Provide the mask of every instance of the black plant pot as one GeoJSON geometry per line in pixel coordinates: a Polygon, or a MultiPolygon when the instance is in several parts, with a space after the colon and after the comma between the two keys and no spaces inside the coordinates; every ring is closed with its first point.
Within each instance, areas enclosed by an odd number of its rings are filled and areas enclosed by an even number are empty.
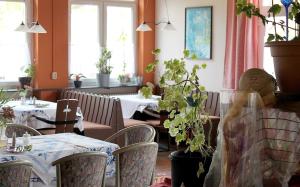
{"type": "Polygon", "coordinates": [[[31,81],[33,79],[30,77],[19,77],[19,80],[21,88],[22,88],[23,90],[25,85],[30,86],[31,85],[31,81]]]}
{"type": "Polygon", "coordinates": [[[204,181],[205,177],[208,172],[210,165],[211,161],[211,157],[204,157],[199,153],[192,153],[190,152],[186,153],[183,151],[176,151],[171,153],[169,157],[171,160],[171,167],[172,183],[172,187],[180,187],[183,182],[185,187],[199,187],[203,186],[204,181]],[[201,174],[199,178],[197,176],[197,172],[199,168],[199,163],[202,162],[205,172],[201,174]]]}
{"type": "Polygon", "coordinates": [[[75,88],[80,88],[82,84],[82,81],[76,81],[75,79],[74,84],[75,88]]]}

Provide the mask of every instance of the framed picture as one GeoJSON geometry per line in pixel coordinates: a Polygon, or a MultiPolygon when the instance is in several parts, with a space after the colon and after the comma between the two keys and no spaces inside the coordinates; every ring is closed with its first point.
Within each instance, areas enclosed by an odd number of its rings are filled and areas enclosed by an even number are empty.
{"type": "Polygon", "coordinates": [[[202,59],[207,60],[212,58],[212,6],[208,6],[206,7],[196,7],[186,8],[185,11],[185,48],[196,55],[198,59],[202,59]]]}

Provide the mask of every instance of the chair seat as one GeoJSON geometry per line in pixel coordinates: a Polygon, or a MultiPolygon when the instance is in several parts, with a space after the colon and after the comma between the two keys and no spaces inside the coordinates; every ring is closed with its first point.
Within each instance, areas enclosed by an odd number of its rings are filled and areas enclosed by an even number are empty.
{"type": "Polygon", "coordinates": [[[97,123],[90,122],[86,121],[83,121],[84,128],[84,132],[85,136],[86,136],[98,139],[103,140],[107,138],[112,134],[116,131],[115,130],[109,126],[97,123]]]}
{"type": "Polygon", "coordinates": [[[142,121],[133,119],[124,119],[124,127],[128,127],[136,125],[144,124],[148,124],[147,123],[146,121],[142,121]]]}

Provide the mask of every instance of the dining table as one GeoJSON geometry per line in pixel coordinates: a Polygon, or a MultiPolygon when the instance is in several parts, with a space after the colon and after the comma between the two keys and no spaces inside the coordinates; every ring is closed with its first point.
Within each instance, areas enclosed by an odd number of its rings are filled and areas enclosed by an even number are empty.
{"type": "Polygon", "coordinates": [[[124,95],[112,95],[110,96],[116,98],[120,99],[123,117],[124,119],[128,119],[132,117],[136,111],[142,112],[147,108],[152,109],[150,110],[156,111],[158,108],[158,104],[159,100],[161,97],[156,95],[152,95],[150,98],[146,98],[140,94],[128,94],[124,95]]]}
{"type": "MultiPolygon", "coordinates": [[[[36,136],[32,136],[30,142],[32,146],[32,150],[18,153],[13,153],[7,150],[7,148],[5,147],[0,148],[0,163],[9,161],[14,160],[26,160],[31,162],[33,166],[33,170],[30,181],[30,186],[37,187],[52,187],[56,186],[56,171],[55,166],[52,166],[52,162],[63,157],[77,153],[93,151],[98,152],[103,152],[108,155],[106,169],[106,174],[105,178],[111,181],[114,180],[116,170],[115,167],[116,158],[111,154],[120,147],[116,144],[87,137],[79,135],[72,133],[61,133],[59,134],[46,135],[36,136]]],[[[22,145],[22,137],[18,137],[16,141],[16,145],[22,145]]]]}
{"type": "MultiPolygon", "coordinates": [[[[25,101],[19,100],[14,100],[6,103],[5,106],[9,106],[13,109],[15,117],[13,119],[13,123],[17,124],[26,125],[36,129],[53,128],[54,126],[50,124],[48,124],[42,121],[38,120],[34,117],[32,116],[37,116],[45,119],[55,121],[56,117],[56,113],[57,103],[53,102],[40,100],[36,100],[33,102],[30,100],[25,101]]],[[[74,124],[74,128],[78,128],[80,132],[84,131],[83,121],[82,123],[83,117],[80,108],[78,108],[77,111],[76,115],[78,116],[78,121],[74,124]]]]}

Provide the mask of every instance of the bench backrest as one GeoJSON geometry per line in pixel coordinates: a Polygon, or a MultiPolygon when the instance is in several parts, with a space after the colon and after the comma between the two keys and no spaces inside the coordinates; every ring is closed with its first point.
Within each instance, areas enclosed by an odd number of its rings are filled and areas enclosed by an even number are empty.
{"type": "Polygon", "coordinates": [[[106,96],[89,93],[70,90],[66,90],[62,91],[60,96],[61,98],[70,99],[77,99],[78,101],[78,106],[80,107],[85,121],[102,124],[102,125],[106,125],[110,126],[114,129],[118,130],[124,126],[124,124],[122,114],[121,104],[119,99],[106,96]]]}
{"type": "Polygon", "coordinates": [[[205,111],[209,114],[207,115],[214,116],[220,116],[220,104],[219,99],[220,101],[220,96],[219,92],[203,92],[200,94],[204,94],[207,95],[207,100],[205,102],[205,111]]]}

